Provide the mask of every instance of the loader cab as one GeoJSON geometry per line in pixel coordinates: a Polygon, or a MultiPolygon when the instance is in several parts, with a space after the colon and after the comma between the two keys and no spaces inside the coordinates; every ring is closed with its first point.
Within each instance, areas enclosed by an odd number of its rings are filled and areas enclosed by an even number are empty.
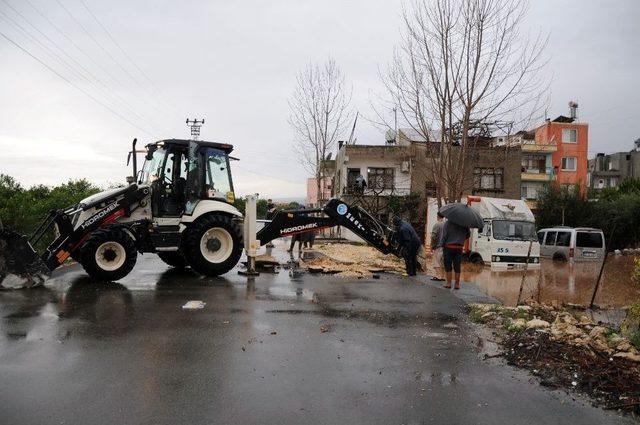
{"type": "Polygon", "coordinates": [[[154,217],[175,217],[192,213],[199,201],[207,199],[233,203],[234,199],[233,188],[228,155],[234,147],[230,145],[210,142],[187,140],[169,139],[146,145],[145,163],[139,177],[139,183],[147,184],[151,187],[152,195],[151,205],[154,217]]]}

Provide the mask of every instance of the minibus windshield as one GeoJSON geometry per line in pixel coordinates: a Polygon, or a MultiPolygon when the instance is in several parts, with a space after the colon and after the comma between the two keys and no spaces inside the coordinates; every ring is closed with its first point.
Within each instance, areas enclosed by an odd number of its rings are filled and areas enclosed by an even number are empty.
{"type": "Polygon", "coordinates": [[[492,223],[493,236],[495,239],[506,240],[525,240],[523,241],[537,240],[535,228],[535,223],[531,222],[523,221],[499,220],[494,220],[492,223]]]}

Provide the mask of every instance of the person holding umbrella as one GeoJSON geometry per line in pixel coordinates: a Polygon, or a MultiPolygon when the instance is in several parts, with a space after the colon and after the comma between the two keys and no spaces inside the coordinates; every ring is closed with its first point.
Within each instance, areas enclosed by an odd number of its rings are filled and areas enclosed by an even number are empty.
{"type": "Polygon", "coordinates": [[[452,278],[452,272],[455,272],[455,284],[454,289],[460,289],[461,263],[465,241],[470,237],[470,228],[477,228],[481,230],[484,224],[481,215],[467,205],[459,203],[454,203],[443,206],[438,213],[447,218],[442,230],[442,234],[438,246],[443,248],[443,257],[446,280],[445,288],[451,288],[452,278]]]}

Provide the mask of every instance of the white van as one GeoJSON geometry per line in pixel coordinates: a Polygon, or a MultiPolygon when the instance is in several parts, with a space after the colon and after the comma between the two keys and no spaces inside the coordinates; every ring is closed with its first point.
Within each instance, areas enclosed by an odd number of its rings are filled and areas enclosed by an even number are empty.
{"type": "Polygon", "coordinates": [[[575,228],[561,226],[557,227],[542,229],[538,232],[538,237],[541,247],[541,255],[545,258],[550,258],[556,261],[574,261],[578,262],[589,261],[603,261],[605,250],[605,239],[602,230],[591,228],[575,228]]]}
{"type": "MultiPolygon", "coordinates": [[[[540,245],[536,236],[535,220],[532,212],[524,201],[518,200],[471,196],[469,196],[471,208],[479,212],[485,223],[482,233],[473,228],[466,249],[469,259],[472,263],[489,265],[493,268],[511,269],[524,267],[528,255],[530,268],[539,267],[540,257],[540,245]]],[[[427,235],[430,236],[431,228],[436,219],[437,209],[437,204],[435,200],[429,203],[427,214],[427,235]]],[[[461,201],[466,204],[467,199],[461,201]]]]}

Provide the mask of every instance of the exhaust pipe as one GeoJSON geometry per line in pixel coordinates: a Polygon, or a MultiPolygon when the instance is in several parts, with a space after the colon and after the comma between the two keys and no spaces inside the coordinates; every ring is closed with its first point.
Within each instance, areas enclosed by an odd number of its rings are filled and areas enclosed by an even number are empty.
{"type": "Polygon", "coordinates": [[[127,177],[126,181],[130,184],[136,184],[137,182],[137,161],[136,150],[137,138],[134,138],[132,144],[132,149],[129,153],[127,160],[127,166],[128,166],[132,158],[133,160],[133,174],[131,177],[127,177]]]}

